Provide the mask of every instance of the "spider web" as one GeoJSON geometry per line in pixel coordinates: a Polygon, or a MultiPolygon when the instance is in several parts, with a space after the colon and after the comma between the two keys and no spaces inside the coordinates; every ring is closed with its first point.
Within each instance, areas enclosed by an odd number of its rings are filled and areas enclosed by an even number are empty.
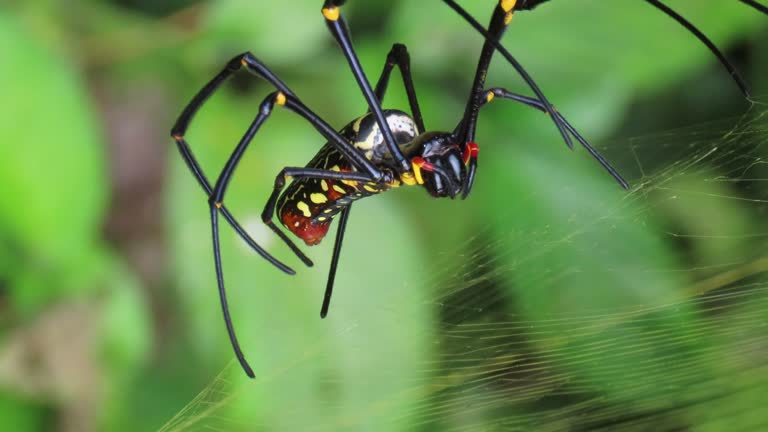
{"type": "MultiPolygon", "coordinates": [[[[763,221],[768,211],[765,159],[768,151],[768,109],[757,103],[744,117],[703,124],[610,143],[599,149],[612,155],[630,147],[619,167],[634,167],[633,191],[600,199],[582,214],[565,214],[562,226],[542,226],[535,230],[484,226],[463,242],[435,251],[440,258],[420,280],[393,281],[395,294],[426,285],[430,290],[418,290],[414,307],[394,307],[405,300],[385,298],[371,312],[344,315],[344,299],[335,299],[336,321],[307,319],[307,326],[323,326],[345,343],[343,348],[314,338],[310,330],[299,351],[276,349],[280,364],[258,368],[256,381],[245,380],[237,364],[232,361],[204,390],[159,430],[166,431],[213,430],[439,430],[444,431],[543,430],[757,430],[768,427],[768,411],[763,407],[768,393],[768,292],[768,229],[763,221]],[[617,264],[636,251],[653,251],[659,242],[678,245],[679,256],[658,256],[626,266],[617,264]],[[399,359],[386,346],[405,334],[411,343],[423,345],[422,354],[399,359]],[[409,328],[415,315],[425,308],[432,311],[431,326],[409,328]],[[315,406],[292,403],[297,388],[314,394],[315,406]],[[573,254],[596,257],[596,266],[575,265],[567,258],[573,254]],[[657,226],[654,238],[642,239],[633,229],[651,224],[657,226]],[[348,400],[346,394],[371,385],[368,399],[348,400]],[[711,216],[695,224],[680,223],[697,211],[711,216]],[[568,287],[583,287],[582,279],[594,281],[596,289],[586,294],[568,287]],[[375,325],[385,326],[390,337],[368,336],[375,325]],[[347,373],[341,377],[325,370],[335,361],[347,373]],[[615,235],[627,240],[628,248],[614,251],[615,235]],[[725,203],[723,213],[707,213],[705,209],[725,203]]],[[[570,185],[559,185],[550,196],[568,196],[570,185]]],[[[528,205],[545,197],[521,196],[519,205],[528,205]]],[[[360,292],[366,286],[347,282],[360,292]]],[[[510,218],[509,211],[493,217],[510,218]]]]}

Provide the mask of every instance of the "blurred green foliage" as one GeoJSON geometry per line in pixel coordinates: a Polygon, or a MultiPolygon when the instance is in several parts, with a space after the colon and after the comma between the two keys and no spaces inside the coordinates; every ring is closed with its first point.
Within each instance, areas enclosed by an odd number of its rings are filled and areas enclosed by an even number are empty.
{"type": "MultiPolygon", "coordinates": [[[[351,217],[329,318],[318,318],[332,241],[310,250],[316,268],[306,269],[261,224],[259,215],[281,166],[303,166],[323,142],[312,128],[287,112],[277,111],[258,134],[227,193],[227,205],[269,251],[300,271],[294,278],[282,274],[249,251],[227,226],[222,227],[222,250],[232,312],[245,352],[258,376],[254,384],[233,367],[222,382],[213,379],[232,357],[215,288],[206,200],[172,146],[166,132],[188,99],[234,55],[250,49],[330,124],[341,126],[365,111],[364,101],[313,0],[266,3],[238,0],[188,2],[39,0],[7,3],[0,12],[0,90],[4,103],[0,105],[0,279],[3,324],[0,342],[0,423],[8,430],[157,430],[211,381],[222,389],[180,417],[203,429],[209,420],[222,430],[504,430],[511,425],[541,427],[541,412],[566,413],[584,401],[555,398],[556,393],[601,399],[594,409],[641,412],[649,401],[658,403],[654,426],[718,430],[719,420],[698,405],[675,415],[663,414],[663,402],[676,388],[717,381],[731,371],[732,340],[723,316],[720,331],[704,332],[710,318],[695,299],[697,280],[729,276],[732,267],[764,257],[761,222],[767,190],[758,182],[743,189],[711,179],[766,175],[756,161],[765,156],[765,122],[749,123],[750,143],[717,136],[719,123],[665,137],[648,133],[743,113],[747,105],[711,55],[681,27],[641,1],[556,1],[515,17],[504,42],[566,116],[637,188],[627,195],[581,150],[567,152],[550,121],[537,111],[499,101],[484,108],[479,126],[480,169],[473,194],[466,202],[429,200],[421,190],[405,190],[360,202],[351,217]],[[146,189],[120,186],[121,173],[147,168],[130,157],[145,148],[160,168],[146,189]],[[553,384],[546,396],[513,391],[538,377],[537,358],[553,384]],[[146,237],[132,237],[152,226],[134,215],[147,213],[162,227],[146,237]],[[145,211],[138,197],[150,190],[163,198],[145,211]],[[125,133],[135,133],[147,143],[118,143],[125,133]],[[124,233],[113,226],[125,210],[129,215],[124,233]],[[488,326],[482,334],[458,331],[467,325],[488,326]],[[200,408],[215,401],[222,404],[214,416],[200,408]],[[645,135],[638,143],[608,136],[645,135]],[[726,157],[709,157],[708,149],[720,146],[726,157]],[[159,276],[146,269],[155,260],[163,267],[159,276]],[[669,232],[696,234],[684,243],[669,232]],[[688,365],[684,376],[672,364],[688,365]]],[[[393,41],[407,44],[427,127],[451,131],[462,112],[482,39],[439,1],[351,1],[344,9],[362,64],[373,81],[393,41]]],[[[188,138],[209,179],[214,179],[270,89],[244,73],[210,99],[191,126],[188,138]]],[[[670,2],[729,53],[758,94],[766,94],[768,18],[736,2],[713,2],[706,8],[670,2]]],[[[497,57],[487,83],[529,94],[509,65],[497,57]]],[[[565,415],[552,429],[587,429],[605,424],[565,415]]],[[[737,392],[731,404],[757,409],[762,388],[737,392]]],[[[403,109],[408,105],[396,74],[384,105],[403,109]]],[[[465,2],[470,12],[485,22],[494,1],[465,2]]],[[[765,317],[765,311],[744,300],[732,314],[765,317]]],[[[756,414],[728,417],[742,428],[767,419],[756,414]]],[[[732,320],[733,330],[752,335],[751,321],[732,320]]],[[[746,380],[765,384],[765,371],[746,380]]]]}

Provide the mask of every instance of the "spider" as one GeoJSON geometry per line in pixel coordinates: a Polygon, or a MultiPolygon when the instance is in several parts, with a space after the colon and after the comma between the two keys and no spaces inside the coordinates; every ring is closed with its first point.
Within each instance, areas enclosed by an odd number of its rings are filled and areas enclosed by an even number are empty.
{"type": "MultiPolygon", "coordinates": [[[[340,47],[368,105],[368,112],[337,131],[305,105],[291,89],[250,52],[236,56],[196,94],[180,115],[171,132],[184,161],[208,197],[212,230],[215,269],[222,311],[230,340],[238,360],[249,378],[255,376],[240,348],[230,316],[225,292],[219,241],[219,214],[223,217],[252,249],[283,272],[293,275],[295,271],[268,253],[253,240],[224,205],[224,197],[232,175],[249,144],[276,107],[288,109],[310,123],[327,142],[305,167],[285,167],[276,176],[273,190],[263,210],[262,220],[308,267],[314,264],[272,220],[275,215],[283,226],[310,246],[317,244],[325,237],[333,219],[338,215],[338,225],[329,274],[320,313],[321,319],[327,315],[345,230],[353,203],[360,199],[402,186],[421,186],[433,197],[466,198],[472,189],[478,165],[478,145],[473,141],[480,108],[497,98],[515,101],[548,114],[567,145],[572,148],[572,137],[625,189],[629,189],[628,183],[576,130],[551,104],[523,68],[499,41],[516,11],[531,9],[549,0],[502,0],[495,6],[489,26],[484,28],[453,0],[442,0],[480,33],[484,41],[464,113],[454,131],[429,131],[424,124],[411,74],[409,53],[404,45],[395,43],[387,56],[383,70],[375,86],[371,86],[354,51],[345,22],[340,12],[345,0],[325,0],[321,10],[325,23],[340,47]],[[243,68],[272,85],[276,89],[264,99],[255,118],[236,147],[213,185],[207,179],[184,137],[193,116],[226,79],[243,68]],[[493,54],[497,51],[514,67],[534,93],[535,98],[513,93],[501,88],[485,88],[485,79],[493,54]],[[399,68],[407,95],[411,113],[381,107],[394,66],[399,68]]],[[[742,92],[748,96],[746,86],[735,70],[709,39],[685,19],[657,0],[646,0],[689,30],[713,52],[735,80],[742,92]]],[[[740,0],[767,14],[764,7],[751,0],[740,0]]]]}

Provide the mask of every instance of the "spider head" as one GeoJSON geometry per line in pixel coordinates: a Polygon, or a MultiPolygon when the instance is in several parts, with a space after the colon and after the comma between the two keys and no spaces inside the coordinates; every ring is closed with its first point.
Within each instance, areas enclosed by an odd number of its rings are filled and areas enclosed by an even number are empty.
{"type": "Polygon", "coordinates": [[[453,198],[462,193],[467,175],[467,171],[460,148],[451,140],[439,139],[428,140],[423,147],[421,155],[412,159],[412,166],[418,182],[434,197],[448,197],[453,198]]]}

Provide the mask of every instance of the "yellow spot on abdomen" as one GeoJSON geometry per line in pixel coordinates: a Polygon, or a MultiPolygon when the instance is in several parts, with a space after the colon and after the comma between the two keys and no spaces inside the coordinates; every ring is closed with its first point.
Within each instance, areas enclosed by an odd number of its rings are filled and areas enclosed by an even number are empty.
{"type": "Polygon", "coordinates": [[[310,195],[310,199],[313,203],[318,204],[322,204],[328,201],[328,199],[325,194],[319,193],[313,193],[310,195]]]}
{"type": "Polygon", "coordinates": [[[334,184],[333,187],[334,191],[335,191],[341,194],[346,194],[346,190],[343,188],[339,186],[334,184]]]}
{"type": "Polygon", "coordinates": [[[330,189],[329,188],[327,181],[323,179],[320,183],[321,185],[322,190],[326,192],[330,189]]]}
{"type": "Polygon", "coordinates": [[[308,204],[300,200],[297,204],[297,208],[302,212],[304,217],[310,217],[311,215],[308,204]]]}
{"type": "Polygon", "coordinates": [[[373,193],[375,193],[380,192],[377,189],[367,184],[362,187],[367,191],[373,193]]]}

